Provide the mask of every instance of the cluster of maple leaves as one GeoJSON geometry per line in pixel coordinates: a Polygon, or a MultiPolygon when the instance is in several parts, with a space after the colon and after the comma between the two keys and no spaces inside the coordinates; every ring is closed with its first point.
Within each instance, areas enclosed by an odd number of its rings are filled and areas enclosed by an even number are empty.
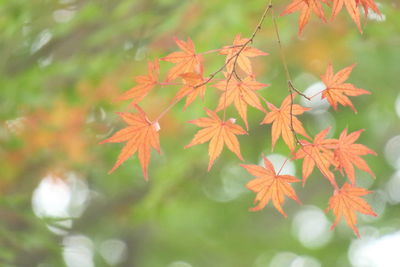
{"type": "MultiPolygon", "coordinates": [[[[301,122],[297,117],[310,109],[293,103],[297,93],[293,90],[278,107],[264,99],[259,91],[269,85],[258,82],[253,72],[251,58],[268,54],[249,45],[256,34],[251,38],[242,38],[239,34],[235,38],[233,44],[213,51],[226,57],[225,64],[207,78],[204,74],[204,61],[203,54],[196,52],[194,44],[189,37],[186,41],[174,39],[180,50],[160,59],[175,65],[169,70],[163,83],[159,81],[159,59],[148,63],[148,74],[135,77],[137,85],[120,95],[118,100],[129,100],[137,113],[123,112],[117,114],[129,125],[101,143],[113,143],[126,142],[111,172],[137,152],[145,179],[148,180],[148,168],[152,148],[160,152],[159,132],[160,128],[159,120],[178,102],[186,97],[184,109],[188,108],[197,97],[204,98],[207,87],[218,73],[224,77],[211,85],[221,92],[217,107],[213,110],[205,108],[207,116],[188,122],[201,128],[185,148],[208,142],[209,171],[225,146],[243,161],[237,136],[246,134],[249,127],[246,109],[250,106],[266,114],[260,124],[272,124],[271,130],[272,150],[280,136],[291,152],[291,160],[302,160],[302,181],[304,185],[316,166],[333,187],[334,191],[329,201],[328,210],[332,210],[336,218],[332,228],[344,217],[347,223],[358,236],[356,212],[377,216],[362,197],[371,192],[356,185],[355,167],[374,176],[368,165],[361,156],[376,153],[365,146],[356,142],[363,130],[348,133],[347,129],[343,130],[338,139],[327,138],[329,128],[323,130],[312,138],[308,135],[301,122]],[[155,86],[181,80],[182,86],[171,101],[169,106],[154,120],[150,120],[139,104],[142,100],[155,86]],[[237,124],[235,119],[226,117],[226,109],[230,106],[234,106],[245,125],[246,130],[237,124]],[[347,180],[340,188],[337,184],[334,171],[347,176],[347,180]],[[305,139],[297,137],[302,135],[305,139]]],[[[240,165],[256,178],[247,183],[247,188],[257,193],[254,202],[257,205],[249,210],[256,211],[262,209],[271,201],[277,210],[286,217],[282,205],[287,197],[300,202],[290,184],[301,181],[292,175],[282,175],[276,171],[270,161],[264,156],[264,167],[257,165],[240,165]]],[[[300,33],[308,21],[311,12],[316,13],[321,19],[326,20],[321,3],[333,5],[333,18],[345,6],[360,29],[358,5],[364,7],[366,14],[369,7],[375,12],[380,13],[372,0],[295,0],[284,10],[283,15],[299,10],[301,11],[299,23],[300,33]]],[[[355,65],[349,66],[335,73],[330,63],[321,78],[326,87],[320,92],[322,100],[326,98],[335,111],[339,105],[348,106],[356,111],[349,97],[370,93],[350,83],[346,83],[355,65]]]]}
{"type": "Polygon", "coordinates": [[[299,29],[299,36],[303,29],[309,21],[311,14],[313,13],[324,22],[328,20],[325,14],[323,6],[327,6],[332,8],[331,20],[335,19],[342,9],[344,5],[348,13],[357,26],[360,32],[362,32],[362,29],[360,19],[360,12],[359,7],[362,6],[366,18],[370,9],[377,14],[381,14],[377,6],[373,0],[293,0],[291,4],[287,6],[282,15],[289,14],[300,10],[299,21],[298,19],[299,29]]]}

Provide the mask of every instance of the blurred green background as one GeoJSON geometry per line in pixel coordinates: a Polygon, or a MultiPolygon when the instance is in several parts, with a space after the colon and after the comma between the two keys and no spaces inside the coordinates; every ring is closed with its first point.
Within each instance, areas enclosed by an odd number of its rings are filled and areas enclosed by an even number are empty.
{"type": "MultiPolygon", "coordinates": [[[[145,74],[147,62],[177,50],[172,37],[193,39],[199,53],[231,44],[235,35],[250,36],[267,2],[256,0],[252,1],[106,0],[0,0],[0,266],[137,266],[141,267],[254,266],[290,267],[347,266],[400,266],[400,133],[399,129],[400,107],[400,3],[396,0],[383,0],[378,3],[384,16],[368,15],[362,36],[344,10],[335,21],[326,24],[313,18],[301,38],[297,37],[297,14],[278,18],[280,29],[294,83],[298,89],[310,94],[321,89],[319,75],[323,74],[328,63],[332,62],[336,71],[357,62],[349,81],[373,94],[352,98],[359,113],[354,114],[351,109],[340,107],[336,113],[322,101],[312,101],[313,110],[301,116],[307,131],[313,135],[331,124],[331,135],[337,137],[346,126],[351,131],[366,129],[359,141],[377,151],[378,155],[365,158],[377,176],[376,181],[364,172],[357,172],[358,184],[374,191],[367,199],[379,216],[375,218],[359,215],[359,228],[362,236],[359,240],[343,222],[334,231],[328,230],[334,218],[324,212],[331,193],[331,186],[315,171],[304,188],[294,185],[303,206],[287,200],[284,208],[290,217],[285,219],[270,205],[260,212],[248,212],[255,195],[243,187],[252,177],[238,166],[239,161],[232,153],[224,151],[211,171],[207,172],[207,144],[183,150],[198,128],[184,122],[204,116],[203,106],[215,107],[220,92],[208,86],[205,104],[198,100],[183,113],[181,102],[161,120],[161,155],[153,153],[149,169],[150,181],[145,183],[136,155],[111,175],[107,174],[119,154],[122,144],[97,144],[124,126],[114,112],[131,110],[126,103],[112,101],[118,94],[134,86],[133,76],[145,74]]],[[[270,17],[268,16],[253,45],[271,55],[253,60],[258,80],[272,85],[261,91],[263,96],[278,106],[287,93],[284,75],[270,17]]],[[[250,136],[239,136],[243,156],[248,164],[258,164],[263,152],[278,166],[289,153],[281,140],[271,153],[270,125],[258,126],[264,114],[249,108],[250,136]]],[[[167,86],[157,88],[145,99],[142,105],[153,119],[166,105],[180,87],[167,86]]],[[[206,55],[206,76],[223,64],[224,57],[216,54],[206,55]]],[[[301,175],[301,162],[287,164],[284,172],[301,175]]],[[[290,1],[279,1],[275,8],[280,13],[290,1]]],[[[163,74],[173,64],[162,62],[163,74]]],[[[228,109],[229,116],[239,117],[234,109],[228,109]]]]}

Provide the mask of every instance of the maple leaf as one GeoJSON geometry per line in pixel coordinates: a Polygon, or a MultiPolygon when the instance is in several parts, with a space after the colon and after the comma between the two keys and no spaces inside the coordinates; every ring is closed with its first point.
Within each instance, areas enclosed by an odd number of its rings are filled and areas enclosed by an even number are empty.
{"type": "Polygon", "coordinates": [[[335,158],[338,163],[338,169],[344,170],[352,184],[355,184],[355,173],[353,165],[357,166],[360,169],[369,173],[375,177],[374,173],[370,169],[367,164],[360,156],[370,154],[377,155],[374,151],[365,146],[361,144],[353,144],[359,137],[363,130],[356,131],[347,135],[347,128],[341,134],[337,141],[337,145],[334,151],[335,158]]]}
{"type": "Polygon", "coordinates": [[[276,174],[275,170],[271,162],[265,157],[263,157],[264,161],[264,167],[256,165],[245,165],[241,164],[241,166],[247,170],[250,174],[257,177],[246,184],[246,186],[248,189],[257,193],[254,203],[256,206],[250,209],[252,211],[257,211],[263,209],[269,202],[271,200],[276,209],[284,216],[287,216],[283,210],[281,206],[284,202],[286,196],[300,203],[294,190],[290,185],[290,183],[299,182],[300,180],[290,175],[282,175],[276,174]]]}
{"type": "Polygon", "coordinates": [[[247,133],[243,128],[235,124],[235,119],[230,119],[226,121],[222,121],[215,112],[205,108],[207,114],[210,118],[202,118],[190,121],[188,122],[196,125],[200,127],[205,127],[197,132],[192,140],[185,148],[188,148],[195,145],[204,143],[210,140],[209,147],[209,160],[208,171],[210,170],[215,160],[220,154],[223,148],[224,143],[240,160],[244,160],[240,152],[240,146],[236,136],[234,135],[242,135],[247,133]]]}
{"type": "Polygon", "coordinates": [[[145,180],[148,180],[148,173],[147,168],[150,160],[152,147],[160,153],[159,134],[158,135],[159,125],[150,121],[144,113],[135,114],[126,112],[122,113],[117,113],[128,125],[127,127],[117,132],[109,138],[101,142],[101,144],[106,143],[112,143],[127,142],[120,153],[116,162],[112,169],[108,172],[111,173],[130,157],[138,151],[138,156],[142,169],[145,180]]]}
{"type": "Polygon", "coordinates": [[[121,96],[117,97],[117,100],[125,100],[132,99],[132,104],[136,104],[140,102],[150,91],[157,83],[159,72],[159,63],[157,59],[153,62],[149,61],[148,64],[148,75],[142,75],[135,77],[135,81],[139,84],[134,87],[123,93],[121,96]]]}
{"type": "Polygon", "coordinates": [[[296,104],[291,105],[293,95],[288,95],[283,101],[279,108],[275,107],[272,103],[266,103],[271,111],[267,113],[263,120],[260,124],[268,124],[272,123],[272,149],[274,149],[275,144],[281,135],[283,139],[288,146],[292,152],[295,148],[295,141],[293,133],[293,131],[302,135],[308,138],[310,138],[305,131],[301,122],[294,116],[303,114],[305,111],[310,110],[310,108],[306,108],[296,104]],[[294,127],[292,132],[292,125],[294,127]]]}
{"type": "Polygon", "coordinates": [[[300,11],[299,21],[298,19],[299,28],[298,35],[301,35],[302,31],[307,23],[308,23],[312,12],[314,12],[319,18],[325,22],[326,22],[324,11],[322,7],[321,2],[326,2],[322,0],[293,0],[291,4],[289,4],[286,8],[281,14],[281,16],[282,16],[293,13],[293,12],[300,11]]]}
{"type": "Polygon", "coordinates": [[[379,15],[381,15],[381,13],[377,6],[373,0],[356,0],[357,4],[362,6],[364,10],[365,18],[367,18],[369,10],[370,9],[374,12],[379,15]]]}
{"type": "Polygon", "coordinates": [[[212,85],[220,90],[224,91],[220,97],[218,105],[216,111],[224,109],[234,103],[236,109],[241,117],[245,123],[247,129],[248,129],[247,112],[247,104],[258,109],[265,112],[265,111],[257,95],[256,91],[264,87],[268,86],[268,84],[259,83],[253,78],[249,76],[244,79],[240,81],[232,76],[228,83],[227,79],[212,85]]]}
{"type": "Polygon", "coordinates": [[[370,92],[360,88],[356,88],[353,84],[343,82],[347,80],[355,64],[349,66],[345,68],[334,74],[332,64],[329,64],[325,74],[320,76],[326,87],[322,92],[321,99],[326,98],[332,107],[337,111],[337,104],[340,104],[344,106],[350,106],[355,113],[356,110],[349,98],[346,96],[356,96],[366,94],[370,94],[370,92]]]}
{"type": "Polygon", "coordinates": [[[358,6],[360,5],[364,8],[365,17],[367,17],[368,13],[368,9],[371,8],[375,13],[380,14],[381,14],[378,8],[373,0],[333,0],[332,15],[332,20],[336,17],[343,7],[344,4],[346,8],[348,13],[357,26],[360,32],[362,33],[362,30],[360,20],[360,14],[358,6]]]}
{"type": "Polygon", "coordinates": [[[335,190],[334,194],[329,200],[329,205],[327,211],[332,210],[334,215],[336,218],[334,223],[331,227],[331,230],[337,225],[343,215],[348,225],[354,232],[358,237],[361,237],[356,226],[357,222],[357,218],[356,211],[368,215],[377,216],[369,205],[364,199],[360,198],[362,196],[372,193],[372,192],[360,187],[356,187],[349,184],[345,183],[341,189],[335,190]]]}
{"type": "Polygon", "coordinates": [[[205,89],[206,91],[206,86],[205,84],[201,86],[197,87],[196,86],[204,83],[204,79],[201,75],[196,73],[191,72],[189,73],[185,73],[180,75],[184,82],[184,85],[178,92],[175,96],[174,99],[180,99],[186,96],[186,102],[184,108],[185,110],[195,99],[199,94],[204,101],[205,89]]]}
{"type": "Polygon", "coordinates": [[[192,39],[188,38],[187,42],[174,38],[175,42],[182,51],[172,53],[159,60],[167,61],[176,64],[176,65],[169,70],[166,81],[170,81],[176,79],[180,75],[186,73],[193,72],[201,74],[203,73],[203,57],[195,52],[195,48],[192,39]]]}
{"type": "Polygon", "coordinates": [[[303,159],[302,169],[303,187],[309,176],[312,172],[315,166],[317,166],[321,173],[330,181],[332,185],[336,186],[334,175],[329,169],[331,165],[338,165],[334,159],[334,154],[331,149],[338,141],[334,139],[325,139],[325,138],[331,128],[329,127],[317,134],[314,139],[312,144],[305,140],[300,140],[301,146],[295,154],[294,157],[296,159],[303,159]]]}
{"type": "Polygon", "coordinates": [[[332,15],[332,20],[334,19],[341,10],[343,6],[344,5],[345,5],[348,12],[353,21],[355,22],[360,32],[362,32],[362,30],[360,20],[360,16],[356,0],[333,0],[332,15]]]}
{"type": "Polygon", "coordinates": [[[252,74],[252,66],[249,58],[264,55],[269,55],[267,53],[255,48],[247,46],[241,51],[237,58],[237,60],[234,58],[237,54],[242,48],[245,43],[249,41],[249,38],[241,38],[240,34],[235,36],[235,38],[232,46],[227,46],[223,47],[219,53],[222,55],[227,55],[226,60],[227,65],[226,66],[228,73],[231,73],[235,64],[235,59],[238,66],[246,73],[250,75],[252,74]]]}

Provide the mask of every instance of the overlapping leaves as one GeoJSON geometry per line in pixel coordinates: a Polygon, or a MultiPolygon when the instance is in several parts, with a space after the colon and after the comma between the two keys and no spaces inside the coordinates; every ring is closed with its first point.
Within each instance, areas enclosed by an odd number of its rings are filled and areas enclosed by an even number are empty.
{"type": "MultiPolygon", "coordinates": [[[[130,100],[138,113],[117,113],[129,125],[101,143],[126,142],[111,172],[133,155],[137,153],[145,179],[148,179],[148,168],[152,148],[160,152],[159,135],[159,119],[179,101],[186,98],[184,110],[198,97],[204,99],[206,85],[219,73],[224,72],[224,78],[212,86],[222,91],[215,111],[205,108],[207,116],[189,122],[202,128],[194,136],[190,143],[185,148],[208,142],[209,171],[225,146],[243,161],[239,141],[236,135],[243,135],[248,133],[232,119],[225,119],[228,106],[234,105],[248,130],[247,107],[251,106],[266,114],[260,124],[271,124],[271,146],[273,150],[280,136],[292,155],[291,160],[302,160],[302,179],[303,187],[315,168],[328,180],[334,189],[334,195],[330,198],[328,207],[336,217],[333,228],[343,216],[348,224],[358,236],[356,212],[376,216],[368,204],[362,197],[371,192],[356,186],[355,167],[375,176],[362,156],[376,153],[364,145],[355,143],[363,130],[356,131],[348,134],[347,129],[343,130],[338,139],[327,137],[331,128],[326,128],[312,138],[307,133],[298,117],[310,109],[294,103],[296,93],[309,100],[310,99],[298,91],[288,81],[290,93],[278,107],[263,98],[260,90],[268,85],[257,81],[255,76],[250,58],[268,54],[250,46],[253,40],[236,35],[233,45],[214,50],[226,56],[225,64],[208,78],[204,77],[203,70],[204,59],[202,53],[197,53],[190,37],[186,42],[175,38],[176,45],[181,49],[160,59],[175,64],[168,72],[165,83],[159,83],[159,67],[158,60],[148,63],[148,74],[135,77],[137,85],[121,95],[118,100],[130,100]],[[181,79],[183,83],[167,107],[154,121],[150,120],[138,104],[156,85],[172,84],[170,81],[181,79]],[[348,181],[338,180],[335,176],[335,171],[347,176],[348,181]],[[263,105],[263,101],[267,106],[267,111],[263,105]],[[223,116],[217,115],[222,110],[223,116]],[[344,184],[341,188],[337,184],[344,184]]],[[[256,178],[247,183],[247,188],[256,194],[252,211],[262,210],[270,201],[281,214],[286,215],[282,207],[286,197],[300,202],[290,184],[301,181],[293,176],[280,174],[280,170],[276,172],[271,162],[264,156],[264,167],[246,164],[240,165],[256,178]]],[[[334,19],[344,5],[361,31],[358,7],[380,13],[372,0],[295,0],[282,12],[283,16],[300,10],[299,26],[300,35],[313,13],[322,20],[327,21],[322,4],[331,4],[334,19]]],[[[348,106],[357,111],[349,97],[370,93],[346,82],[355,65],[351,65],[335,73],[330,63],[321,78],[326,87],[320,92],[322,97],[327,99],[333,109],[337,111],[338,105],[348,106]]]]}
{"type": "Polygon", "coordinates": [[[281,16],[293,13],[299,11],[300,13],[298,21],[299,29],[298,35],[301,35],[302,31],[309,21],[312,13],[313,13],[323,21],[326,22],[327,18],[324,11],[324,6],[328,6],[332,8],[331,20],[334,20],[343,8],[344,6],[348,13],[357,26],[360,32],[362,32],[360,17],[360,6],[364,9],[365,18],[368,15],[369,9],[379,15],[381,14],[377,6],[373,0],[293,0],[285,9],[282,13],[281,16]]]}

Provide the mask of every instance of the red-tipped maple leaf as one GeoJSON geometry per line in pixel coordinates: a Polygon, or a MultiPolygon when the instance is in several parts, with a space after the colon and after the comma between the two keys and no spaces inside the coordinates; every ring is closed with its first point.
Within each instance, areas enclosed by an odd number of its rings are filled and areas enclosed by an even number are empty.
{"type": "Polygon", "coordinates": [[[316,165],[322,174],[330,181],[332,185],[336,186],[334,175],[329,169],[331,165],[337,166],[334,159],[334,154],[331,148],[338,142],[334,139],[325,139],[326,136],[331,128],[327,128],[316,135],[312,143],[305,140],[300,140],[301,146],[295,154],[294,157],[296,159],[303,159],[302,170],[303,186],[316,165]]]}
{"type": "Polygon", "coordinates": [[[226,60],[227,66],[226,66],[228,74],[232,72],[235,63],[235,59],[238,66],[246,73],[250,75],[253,74],[251,62],[249,58],[259,56],[267,55],[269,54],[253,47],[247,46],[242,50],[238,56],[237,61],[235,57],[242,48],[245,43],[250,39],[246,38],[242,38],[238,34],[235,38],[232,46],[226,46],[221,49],[220,54],[223,55],[227,55],[226,60]]]}
{"type": "Polygon", "coordinates": [[[180,99],[184,97],[186,97],[186,102],[184,108],[185,109],[195,100],[198,95],[204,100],[205,90],[206,90],[206,86],[205,84],[201,86],[197,87],[196,86],[204,83],[204,79],[201,75],[196,73],[191,72],[189,73],[181,74],[180,76],[183,80],[184,81],[184,85],[178,92],[175,96],[174,99],[180,99]]]}
{"type": "Polygon", "coordinates": [[[329,205],[327,211],[332,210],[334,215],[336,218],[334,223],[331,228],[332,229],[337,225],[343,215],[348,225],[354,232],[359,238],[360,235],[356,226],[357,222],[357,218],[356,211],[368,215],[377,216],[369,205],[365,200],[359,197],[372,193],[364,188],[352,186],[346,182],[341,189],[335,190],[334,194],[329,200],[329,205]]]}
{"type": "Polygon", "coordinates": [[[368,10],[369,8],[378,14],[381,14],[378,8],[373,0],[332,0],[333,4],[332,11],[332,20],[336,17],[343,7],[344,4],[346,8],[348,12],[348,13],[357,26],[360,32],[362,33],[362,30],[360,21],[360,17],[359,4],[363,7],[365,15],[366,17],[368,14],[368,10]]]}
{"type": "Polygon", "coordinates": [[[209,146],[209,160],[208,171],[210,170],[215,160],[220,154],[222,150],[225,143],[229,150],[236,154],[239,159],[244,160],[240,152],[240,145],[235,135],[242,135],[247,133],[243,128],[238,125],[234,124],[234,119],[230,119],[226,121],[222,121],[215,112],[205,108],[207,114],[210,118],[202,118],[190,121],[188,122],[196,125],[200,127],[205,127],[197,132],[192,140],[185,148],[188,148],[195,145],[204,143],[210,141],[209,146]]]}
{"type": "Polygon", "coordinates": [[[148,62],[148,75],[143,75],[137,76],[134,78],[135,80],[138,84],[134,87],[123,93],[122,95],[117,98],[117,100],[125,100],[132,99],[132,104],[136,104],[140,102],[150,91],[157,83],[159,72],[159,64],[158,60],[153,61],[155,62],[148,62]]]}
{"type": "Polygon", "coordinates": [[[325,22],[326,22],[324,11],[322,7],[321,2],[326,2],[322,0],[293,0],[291,4],[288,5],[281,15],[282,16],[293,13],[293,12],[300,11],[299,21],[298,19],[299,28],[298,35],[301,35],[302,31],[307,23],[308,23],[312,12],[314,12],[319,18],[325,22]]]}
{"type": "Polygon", "coordinates": [[[256,92],[262,88],[268,86],[267,84],[259,83],[253,78],[249,76],[239,82],[233,75],[229,81],[229,84],[227,80],[220,81],[213,86],[220,90],[224,91],[220,97],[218,105],[215,111],[219,111],[225,108],[234,103],[236,109],[241,117],[245,123],[247,129],[248,129],[247,112],[247,104],[258,109],[265,112],[263,107],[256,92]]]}
{"type": "Polygon", "coordinates": [[[199,74],[203,74],[203,57],[195,52],[195,48],[192,39],[188,38],[187,42],[175,38],[175,42],[182,51],[172,53],[159,60],[167,61],[176,64],[175,66],[170,69],[167,75],[167,82],[175,79],[180,75],[185,73],[194,72],[199,74]]]}
{"type": "Polygon", "coordinates": [[[347,128],[341,134],[337,142],[336,147],[334,151],[335,159],[338,163],[337,169],[344,170],[352,184],[355,184],[355,173],[353,165],[357,166],[360,169],[369,173],[375,177],[374,173],[371,170],[368,165],[360,156],[370,154],[376,155],[375,152],[364,145],[354,143],[359,137],[363,130],[356,131],[347,135],[347,128]]]}
{"type": "Polygon", "coordinates": [[[106,143],[112,143],[127,142],[119,155],[114,167],[108,172],[111,173],[130,157],[137,152],[140,163],[142,167],[143,174],[145,179],[148,180],[148,172],[147,170],[151,155],[151,149],[152,147],[160,153],[159,135],[158,132],[159,128],[158,123],[151,122],[144,113],[135,114],[126,112],[117,114],[129,125],[127,127],[117,132],[111,137],[101,142],[101,144],[106,143]]]}
{"type": "Polygon", "coordinates": [[[320,76],[327,89],[323,90],[321,98],[326,98],[332,107],[337,111],[337,104],[340,104],[344,106],[350,106],[355,113],[356,110],[349,98],[346,96],[356,96],[366,94],[370,94],[370,92],[360,88],[356,88],[353,84],[343,82],[347,80],[355,64],[349,66],[345,68],[334,74],[332,64],[329,64],[325,74],[320,76]]]}
{"type": "Polygon", "coordinates": [[[271,111],[267,113],[261,124],[268,124],[272,123],[272,149],[274,149],[275,144],[278,139],[282,135],[284,141],[292,152],[295,148],[295,142],[293,132],[300,134],[308,138],[310,138],[305,131],[301,122],[294,116],[302,114],[309,109],[296,104],[291,105],[293,95],[288,95],[283,101],[279,108],[275,107],[272,103],[268,103],[268,107],[271,111]],[[292,125],[294,127],[292,132],[292,125]]]}
{"type": "Polygon", "coordinates": [[[276,174],[275,170],[271,162],[264,156],[264,162],[265,168],[257,165],[245,165],[241,164],[241,166],[247,170],[250,174],[257,177],[246,184],[246,186],[248,189],[257,193],[254,203],[256,206],[250,209],[252,211],[257,211],[263,209],[269,202],[271,200],[276,209],[284,216],[287,216],[283,210],[281,206],[284,202],[286,196],[300,203],[294,190],[290,185],[290,183],[299,182],[300,180],[290,175],[282,175],[276,174]]]}

